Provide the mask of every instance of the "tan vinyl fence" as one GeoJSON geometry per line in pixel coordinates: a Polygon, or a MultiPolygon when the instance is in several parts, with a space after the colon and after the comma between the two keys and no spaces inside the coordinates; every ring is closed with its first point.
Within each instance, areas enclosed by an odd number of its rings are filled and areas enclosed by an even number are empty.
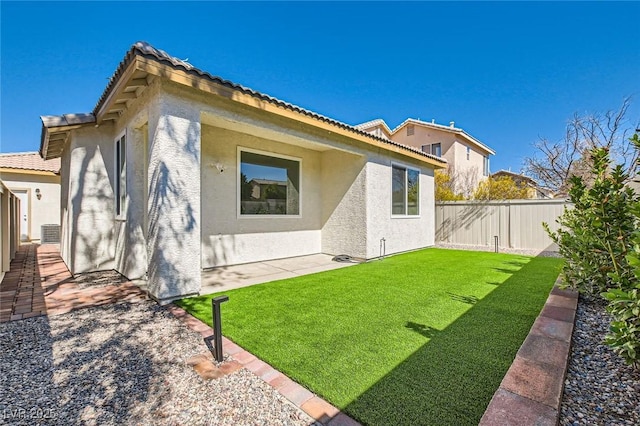
{"type": "Polygon", "coordinates": [[[542,223],[547,222],[552,230],[557,229],[556,219],[562,214],[565,207],[571,205],[564,200],[508,200],[504,201],[474,201],[438,202],[435,207],[436,237],[436,242],[443,243],[494,247],[496,235],[498,239],[498,246],[502,248],[557,251],[557,247],[549,237],[543,228],[542,223]]]}

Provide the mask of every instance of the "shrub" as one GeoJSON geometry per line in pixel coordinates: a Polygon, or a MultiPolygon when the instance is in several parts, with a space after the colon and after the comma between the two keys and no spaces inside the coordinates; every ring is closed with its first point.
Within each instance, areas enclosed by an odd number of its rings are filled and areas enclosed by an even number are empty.
{"type": "Polygon", "coordinates": [[[591,151],[593,183],[589,189],[581,177],[572,177],[569,195],[574,208],[567,208],[559,219],[560,229],[552,233],[547,224],[543,224],[551,238],[558,244],[560,253],[566,261],[563,271],[566,285],[583,293],[596,295],[614,288],[629,290],[630,279],[633,275],[632,269],[627,260],[627,255],[631,247],[631,237],[635,229],[636,221],[630,207],[637,199],[632,189],[625,185],[628,179],[621,165],[612,169],[608,151],[602,148],[598,148],[591,151]]]}

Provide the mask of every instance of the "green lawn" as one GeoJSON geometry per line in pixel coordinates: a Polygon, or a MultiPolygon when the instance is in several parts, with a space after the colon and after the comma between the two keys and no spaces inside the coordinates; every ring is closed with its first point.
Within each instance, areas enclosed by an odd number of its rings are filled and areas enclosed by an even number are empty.
{"type": "MultiPolygon", "coordinates": [[[[542,306],[560,270],[560,259],[464,251],[427,249],[342,269],[224,292],[231,298],[222,307],[223,329],[224,335],[365,424],[377,425],[396,424],[416,425],[477,424],[542,306]]],[[[179,300],[179,305],[211,325],[211,299],[214,295],[179,300]]]]}

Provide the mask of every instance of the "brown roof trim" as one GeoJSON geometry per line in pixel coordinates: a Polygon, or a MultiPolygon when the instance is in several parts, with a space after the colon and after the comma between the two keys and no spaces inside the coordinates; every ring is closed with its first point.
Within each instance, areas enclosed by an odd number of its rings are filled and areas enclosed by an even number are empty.
{"type": "MultiPolygon", "coordinates": [[[[135,62],[137,57],[141,57],[193,76],[233,90],[279,107],[311,118],[319,122],[325,123],[366,139],[376,141],[375,146],[381,143],[394,146],[393,151],[406,151],[412,153],[412,157],[422,158],[434,166],[443,168],[446,164],[446,160],[423,152],[412,147],[397,143],[385,138],[381,138],[352,126],[311,111],[221,78],[199,69],[188,63],[170,55],[164,51],[156,48],[145,42],[139,41],[130,48],[112,76],[93,110],[92,114],[84,114],[93,117],[92,122],[96,122],[100,112],[111,95],[113,91],[117,89],[120,80],[125,74],[131,64],[135,62]]],[[[47,155],[47,149],[45,138],[45,133],[49,128],[45,126],[43,121],[43,136],[41,146],[41,154],[47,155]]],[[[49,117],[53,123],[56,120],[49,117]]]]}

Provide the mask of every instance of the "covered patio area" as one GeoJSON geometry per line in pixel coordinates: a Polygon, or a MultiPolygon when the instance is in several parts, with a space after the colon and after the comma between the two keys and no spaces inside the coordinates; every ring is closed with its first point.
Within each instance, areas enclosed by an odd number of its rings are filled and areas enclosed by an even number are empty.
{"type": "Polygon", "coordinates": [[[200,294],[209,294],[248,286],[273,281],[326,271],[355,265],[356,263],[332,261],[333,256],[325,254],[315,254],[237,265],[219,267],[203,270],[202,275],[202,286],[200,294]]]}

